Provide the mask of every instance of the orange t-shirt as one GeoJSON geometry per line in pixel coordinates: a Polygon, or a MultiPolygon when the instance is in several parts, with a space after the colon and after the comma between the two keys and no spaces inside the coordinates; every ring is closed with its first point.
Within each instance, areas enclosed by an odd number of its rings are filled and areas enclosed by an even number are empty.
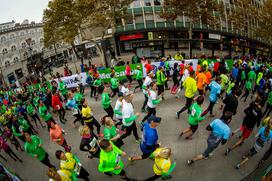
{"type": "Polygon", "coordinates": [[[206,75],[203,73],[199,73],[197,76],[197,88],[201,90],[205,89],[204,88],[204,86],[206,82],[206,75]]]}
{"type": "Polygon", "coordinates": [[[58,125],[56,124],[54,129],[50,128],[50,137],[53,142],[55,139],[60,139],[60,141],[54,141],[60,145],[62,145],[64,141],[64,138],[62,132],[62,128],[58,125]]]}
{"type": "Polygon", "coordinates": [[[209,85],[210,84],[212,79],[212,75],[210,71],[207,71],[205,75],[206,75],[206,84],[209,85]]]}

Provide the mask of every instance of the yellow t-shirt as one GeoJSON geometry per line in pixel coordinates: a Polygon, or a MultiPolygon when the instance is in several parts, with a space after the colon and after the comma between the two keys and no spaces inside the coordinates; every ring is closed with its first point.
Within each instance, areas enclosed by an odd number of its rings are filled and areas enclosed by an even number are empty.
{"type": "Polygon", "coordinates": [[[185,96],[188,98],[193,98],[195,93],[197,90],[196,80],[191,77],[187,77],[183,83],[183,85],[185,89],[185,96]]]}
{"type": "Polygon", "coordinates": [[[169,170],[171,166],[171,161],[169,157],[168,159],[162,158],[158,156],[162,148],[157,148],[153,153],[153,154],[155,157],[155,161],[153,166],[153,170],[156,175],[162,175],[163,173],[167,173],[169,170]]]}
{"type": "Polygon", "coordinates": [[[92,114],[91,109],[88,105],[86,108],[82,107],[82,117],[91,118],[83,121],[87,122],[91,122],[92,120],[92,114]]]}
{"type": "MultiPolygon", "coordinates": [[[[60,176],[61,177],[61,181],[72,181],[71,176],[72,178],[72,173],[70,171],[63,169],[62,170],[58,170],[57,172],[60,176]]],[[[56,181],[54,179],[50,178],[49,181],[56,181]]]]}

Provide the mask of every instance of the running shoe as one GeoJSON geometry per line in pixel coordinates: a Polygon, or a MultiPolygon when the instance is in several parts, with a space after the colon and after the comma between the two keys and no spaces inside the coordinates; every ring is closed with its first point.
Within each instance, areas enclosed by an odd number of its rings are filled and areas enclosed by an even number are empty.
{"type": "Polygon", "coordinates": [[[176,112],[176,118],[179,119],[180,115],[179,116],[178,112],[176,112]]]}
{"type": "Polygon", "coordinates": [[[192,165],[194,162],[193,160],[188,160],[187,163],[188,166],[192,165]]]}
{"type": "Polygon", "coordinates": [[[225,156],[228,156],[231,150],[232,149],[228,148],[227,149],[225,153],[225,156]]]}

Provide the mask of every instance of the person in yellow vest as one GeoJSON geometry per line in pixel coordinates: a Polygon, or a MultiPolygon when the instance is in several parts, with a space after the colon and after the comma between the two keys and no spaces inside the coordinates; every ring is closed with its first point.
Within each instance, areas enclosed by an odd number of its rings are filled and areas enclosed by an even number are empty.
{"type": "Polygon", "coordinates": [[[174,168],[176,164],[172,164],[171,158],[171,148],[164,147],[166,148],[158,148],[154,151],[150,157],[154,159],[153,172],[154,170],[155,175],[144,180],[147,181],[153,181],[160,178],[161,177],[164,179],[168,179],[172,177],[170,175],[174,168]]]}

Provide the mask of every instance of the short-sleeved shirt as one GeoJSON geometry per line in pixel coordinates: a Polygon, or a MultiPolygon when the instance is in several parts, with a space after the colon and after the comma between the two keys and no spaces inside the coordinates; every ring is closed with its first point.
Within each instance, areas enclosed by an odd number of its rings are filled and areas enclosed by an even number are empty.
{"type": "MultiPolygon", "coordinates": [[[[115,110],[120,111],[118,112],[122,112],[122,102],[118,100],[120,99],[117,99],[114,109],[115,110]]],[[[122,119],[122,115],[116,114],[115,113],[115,117],[118,119],[122,119]]]]}
{"type": "MultiPolygon", "coordinates": [[[[152,83],[152,79],[148,76],[147,76],[144,81],[143,86],[148,86],[152,83]]],[[[144,88],[143,90],[143,93],[146,94],[147,94],[147,92],[144,88]]]]}
{"type": "Polygon", "coordinates": [[[146,154],[152,153],[156,148],[155,147],[156,144],[158,140],[158,134],[156,129],[150,127],[150,123],[146,122],[144,125],[143,130],[143,139],[140,145],[140,147],[143,153],[146,154]]]}
{"type": "Polygon", "coordinates": [[[157,95],[155,91],[150,90],[148,93],[148,100],[147,104],[149,108],[154,108],[157,106],[153,104],[153,100],[156,100],[157,99],[157,95]]]}
{"type": "Polygon", "coordinates": [[[220,75],[221,79],[221,86],[222,90],[224,90],[226,85],[228,84],[229,78],[224,74],[222,74],[220,75]]]}
{"type": "Polygon", "coordinates": [[[203,73],[199,73],[197,76],[197,88],[201,90],[205,89],[204,88],[204,86],[206,82],[206,75],[203,73]]]}
{"type": "Polygon", "coordinates": [[[111,128],[105,127],[103,131],[104,137],[104,139],[109,140],[117,135],[117,131],[115,126],[113,125],[111,128]]]}
{"type": "Polygon", "coordinates": [[[221,86],[215,81],[212,81],[209,86],[210,87],[210,91],[209,100],[212,102],[216,102],[218,98],[217,95],[220,94],[221,90],[221,86]]]}
{"type": "Polygon", "coordinates": [[[258,134],[258,138],[262,140],[263,142],[264,143],[265,143],[270,140],[272,139],[272,132],[270,129],[268,136],[265,136],[265,127],[263,127],[259,129],[258,134]]]}
{"type": "Polygon", "coordinates": [[[134,111],[133,107],[131,103],[127,103],[127,102],[123,100],[122,104],[123,104],[122,108],[123,124],[125,126],[129,126],[133,124],[133,122],[131,122],[127,123],[125,120],[126,118],[130,118],[130,117],[134,116],[134,111]]]}
{"type": "Polygon", "coordinates": [[[225,140],[229,139],[231,132],[231,131],[230,127],[221,120],[220,119],[216,119],[210,123],[210,125],[212,128],[213,129],[212,132],[214,135],[215,136],[222,138],[220,139],[225,139],[225,140]]]}

